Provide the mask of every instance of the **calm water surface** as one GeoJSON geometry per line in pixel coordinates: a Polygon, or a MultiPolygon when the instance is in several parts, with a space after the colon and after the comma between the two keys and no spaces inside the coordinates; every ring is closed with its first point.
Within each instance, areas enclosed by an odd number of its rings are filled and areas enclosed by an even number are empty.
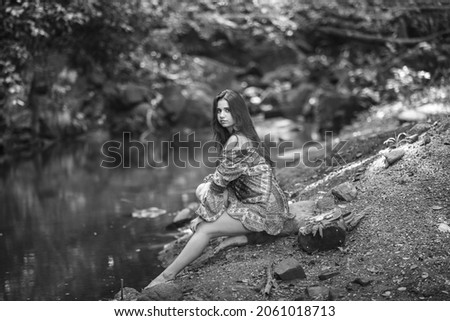
{"type": "Polygon", "coordinates": [[[194,190],[204,176],[212,170],[205,168],[178,168],[174,166],[163,169],[147,169],[131,168],[103,169],[99,165],[103,158],[100,152],[100,143],[81,142],[53,148],[44,154],[0,170],[0,300],[96,300],[111,299],[120,288],[120,279],[124,279],[125,286],[141,289],[162,270],[156,257],[164,244],[175,239],[175,235],[164,230],[173,218],[173,213],[195,200],[194,190]],[[130,216],[132,210],[154,207],[168,210],[168,214],[155,218],[137,219],[130,216]]]}

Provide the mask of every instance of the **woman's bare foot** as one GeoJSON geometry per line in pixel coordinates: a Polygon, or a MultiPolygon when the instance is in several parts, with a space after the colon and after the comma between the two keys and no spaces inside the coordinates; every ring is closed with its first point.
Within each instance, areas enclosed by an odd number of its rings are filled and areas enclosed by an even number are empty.
{"type": "Polygon", "coordinates": [[[157,285],[165,283],[168,283],[174,280],[174,278],[171,278],[166,276],[162,273],[158,276],[147,285],[144,289],[149,289],[157,285]]]}

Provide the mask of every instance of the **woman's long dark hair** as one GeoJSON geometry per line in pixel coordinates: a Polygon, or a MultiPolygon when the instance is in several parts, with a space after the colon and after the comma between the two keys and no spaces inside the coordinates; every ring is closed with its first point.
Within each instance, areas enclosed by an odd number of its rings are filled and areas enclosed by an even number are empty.
{"type": "Polygon", "coordinates": [[[227,89],[220,93],[214,98],[213,105],[212,126],[216,143],[219,153],[221,153],[230,136],[238,133],[248,138],[251,142],[253,147],[256,147],[259,154],[265,158],[268,163],[272,166],[275,166],[270,157],[270,153],[268,149],[260,139],[254,127],[247,105],[241,95],[235,91],[227,89]],[[235,122],[235,131],[231,133],[219,123],[217,116],[217,109],[218,101],[222,99],[227,100],[230,110],[230,112],[235,122]]]}

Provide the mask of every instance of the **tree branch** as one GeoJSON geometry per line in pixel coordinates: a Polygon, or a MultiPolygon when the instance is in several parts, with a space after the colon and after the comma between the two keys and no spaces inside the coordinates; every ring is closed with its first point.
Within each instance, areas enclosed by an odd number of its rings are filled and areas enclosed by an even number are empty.
{"type": "Polygon", "coordinates": [[[267,280],[265,285],[263,289],[261,289],[261,293],[266,297],[269,296],[271,291],[272,287],[276,286],[276,282],[273,276],[273,262],[271,262],[268,266],[266,271],[267,273],[267,280]]]}
{"type": "Polygon", "coordinates": [[[426,41],[429,41],[444,35],[450,34],[450,29],[443,31],[431,34],[427,36],[415,38],[405,38],[385,37],[365,34],[357,31],[349,30],[338,29],[327,27],[319,27],[318,31],[331,35],[363,41],[368,42],[381,44],[390,43],[400,44],[404,45],[411,44],[415,44],[426,41]]]}
{"type": "Polygon", "coordinates": [[[424,6],[420,7],[392,7],[397,11],[448,11],[450,10],[450,6],[424,6]]]}

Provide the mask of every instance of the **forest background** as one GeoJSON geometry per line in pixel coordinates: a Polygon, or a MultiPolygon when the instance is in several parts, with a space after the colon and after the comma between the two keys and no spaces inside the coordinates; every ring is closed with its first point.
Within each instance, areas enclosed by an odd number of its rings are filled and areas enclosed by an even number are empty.
{"type": "Polygon", "coordinates": [[[370,106],[401,100],[408,106],[425,98],[444,101],[450,62],[450,3],[446,1],[399,0],[321,1],[264,0],[244,1],[120,1],[114,0],[42,1],[9,0],[0,2],[0,145],[0,159],[4,162],[32,154],[62,140],[102,128],[114,135],[127,131],[148,139],[167,128],[191,130],[209,125],[211,98],[226,86],[236,89],[244,94],[254,114],[263,113],[267,118],[273,116],[298,117],[315,122],[318,133],[331,129],[336,131],[357,112],[370,106]]]}

